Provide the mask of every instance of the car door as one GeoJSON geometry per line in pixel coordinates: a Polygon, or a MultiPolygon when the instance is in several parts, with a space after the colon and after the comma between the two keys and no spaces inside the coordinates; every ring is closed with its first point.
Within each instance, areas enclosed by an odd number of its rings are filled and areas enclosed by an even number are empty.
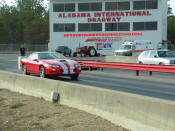
{"type": "Polygon", "coordinates": [[[145,51],[143,55],[142,56],[140,61],[144,64],[149,64],[148,61],[149,57],[148,59],[150,51],[145,51]]]}
{"type": "Polygon", "coordinates": [[[150,51],[147,61],[147,64],[157,64],[157,55],[155,50],[151,50],[153,51],[150,51]]]}
{"type": "Polygon", "coordinates": [[[35,60],[38,60],[38,55],[35,53],[31,56],[30,56],[29,60],[30,59],[29,64],[29,68],[28,71],[29,69],[31,73],[37,73],[38,61],[35,60]]]}

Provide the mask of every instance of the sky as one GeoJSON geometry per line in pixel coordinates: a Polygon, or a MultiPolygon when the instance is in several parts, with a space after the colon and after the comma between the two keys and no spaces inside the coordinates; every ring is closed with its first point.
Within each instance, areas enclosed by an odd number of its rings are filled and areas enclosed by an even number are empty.
{"type": "Polygon", "coordinates": [[[170,0],[170,6],[173,10],[173,14],[175,15],[175,0],[170,0]]]}
{"type": "MultiPolygon", "coordinates": [[[[175,15],[175,0],[170,0],[170,6],[173,10],[173,14],[175,15]]],[[[14,0],[5,0],[8,5],[12,5],[12,4],[14,0]]],[[[44,0],[45,2],[46,4],[48,0],[44,0]]]]}
{"type": "MultiPolygon", "coordinates": [[[[5,2],[9,5],[13,5],[14,4],[14,0],[5,0],[5,2]]],[[[45,6],[48,2],[48,0],[44,0],[45,6]]],[[[0,1],[1,1],[2,0],[0,0],[0,1]]]]}

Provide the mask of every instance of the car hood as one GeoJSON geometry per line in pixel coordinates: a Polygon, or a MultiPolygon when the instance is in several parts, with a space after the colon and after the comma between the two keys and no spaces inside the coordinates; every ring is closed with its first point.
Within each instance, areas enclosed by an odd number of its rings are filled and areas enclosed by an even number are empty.
{"type": "Polygon", "coordinates": [[[74,65],[79,63],[73,60],[67,59],[54,59],[52,60],[42,60],[42,62],[46,64],[50,64],[51,66],[51,64],[55,65],[59,65],[60,63],[67,64],[73,64],[74,65]]]}

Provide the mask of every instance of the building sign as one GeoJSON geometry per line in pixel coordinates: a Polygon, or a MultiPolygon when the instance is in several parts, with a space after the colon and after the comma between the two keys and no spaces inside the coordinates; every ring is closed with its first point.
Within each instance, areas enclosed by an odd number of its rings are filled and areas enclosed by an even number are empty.
{"type": "Polygon", "coordinates": [[[85,42],[108,42],[106,43],[111,42],[117,42],[122,40],[122,37],[90,37],[92,38],[88,38],[85,42]]]}
{"type": "Polygon", "coordinates": [[[90,12],[86,13],[60,13],[58,14],[58,18],[87,18],[87,22],[119,22],[121,19],[121,17],[137,16],[148,16],[153,15],[149,12],[151,11],[127,11],[123,12],[124,11],[120,12],[100,12],[88,13],[90,12]]]}
{"type": "Polygon", "coordinates": [[[118,42],[122,40],[122,37],[90,37],[88,38],[87,38],[85,42],[89,42],[91,44],[95,44],[96,46],[96,50],[112,50],[112,44],[115,44],[113,43],[118,42]]]}
{"type": "Polygon", "coordinates": [[[112,50],[112,43],[95,43],[96,45],[96,50],[112,50]]]}

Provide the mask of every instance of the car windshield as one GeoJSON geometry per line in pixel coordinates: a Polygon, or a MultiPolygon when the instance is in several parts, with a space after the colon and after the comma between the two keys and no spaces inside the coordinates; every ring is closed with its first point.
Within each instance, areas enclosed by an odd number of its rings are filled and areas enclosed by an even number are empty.
{"type": "Polygon", "coordinates": [[[57,49],[64,50],[65,48],[65,46],[58,46],[57,49]]]}
{"type": "Polygon", "coordinates": [[[119,48],[122,49],[131,49],[131,45],[123,45],[119,48]]]}
{"type": "Polygon", "coordinates": [[[38,58],[41,59],[68,59],[66,57],[59,53],[49,52],[45,52],[47,53],[38,53],[38,58]]]}
{"type": "Polygon", "coordinates": [[[158,51],[158,56],[161,57],[175,57],[175,54],[174,56],[173,52],[169,51],[158,51]]]}

